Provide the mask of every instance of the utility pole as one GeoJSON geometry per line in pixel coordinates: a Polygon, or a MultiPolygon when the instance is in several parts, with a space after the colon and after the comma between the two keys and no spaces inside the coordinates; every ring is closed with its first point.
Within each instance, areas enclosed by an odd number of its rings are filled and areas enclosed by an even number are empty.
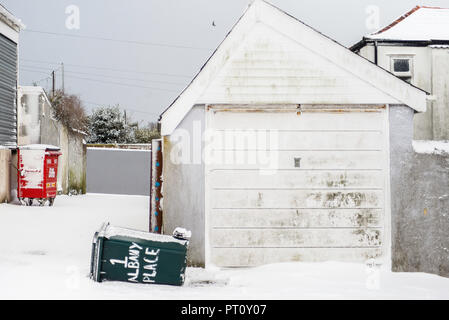
{"type": "Polygon", "coordinates": [[[61,63],[62,77],[62,91],[63,95],[65,92],[65,81],[64,77],[65,79],[64,70],[64,63],[61,63]]]}
{"type": "Polygon", "coordinates": [[[55,71],[52,71],[52,97],[56,96],[55,95],[55,71]]]}

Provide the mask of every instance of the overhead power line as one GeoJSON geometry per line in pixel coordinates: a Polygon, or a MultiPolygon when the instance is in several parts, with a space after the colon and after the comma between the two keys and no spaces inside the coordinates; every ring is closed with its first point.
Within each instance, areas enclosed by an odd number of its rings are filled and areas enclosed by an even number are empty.
{"type": "MultiPolygon", "coordinates": [[[[179,90],[175,90],[163,88],[144,86],[139,85],[122,83],[118,82],[107,81],[98,79],[87,78],[68,75],[66,75],[66,77],[71,78],[88,81],[96,82],[106,84],[110,84],[129,87],[135,88],[139,88],[153,90],[163,91],[170,92],[179,93],[179,90]]],[[[45,72],[26,69],[22,69],[22,71],[27,72],[44,74],[48,74],[45,72]]]]}
{"type": "MultiPolygon", "coordinates": [[[[115,76],[100,74],[96,73],[82,72],[69,70],[65,70],[65,74],[74,74],[87,75],[91,76],[107,78],[112,79],[117,79],[134,81],[150,83],[166,84],[179,86],[181,85],[185,85],[185,83],[179,82],[161,81],[157,80],[153,80],[134,78],[115,76]]],[[[50,72],[54,70],[46,67],[33,66],[23,65],[23,64],[19,66],[21,69],[31,71],[31,70],[44,71],[50,72]]]]}
{"type": "Polygon", "coordinates": [[[135,88],[139,88],[162,91],[179,93],[179,90],[175,90],[163,88],[153,87],[144,86],[132,84],[128,84],[116,82],[107,81],[89,78],[80,77],[67,75],[66,77],[71,78],[89,81],[107,84],[111,84],[118,85],[135,88]]]}
{"type": "MultiPolygon", "coordinates": [[[[128,107],[124,108],[119,105],[119,109],[120,108],[124,110],[141,113],[144,114],[159,116],[160,114],[158,113],[148,112],[135,109],[129,108],[128,107]]],[[[80,100],[83,102],[87,104],[90,104],[96,106],[109,106],[112,104],[108,104],[95,102],[84,100],[80,100]]]]}
{"type": "Polygon", "coordinates": [[[35,81],[32,82],[36,84],[37,84],[43,81],[44,81],[48,80],[52,78],[53,77],[49,76],[48,77],[35,81]]]}
{"type": "MultiPolygon", "coordinates": [[[[103,70],[116,72],[133,73],[164,76],[175,77],[189,78],[193,77],[190,75],[182,75],[178,74],[162,73],[144,71],[132,70],[120,69],[105,67],[91,66],[87,65],[64,63],[65,66],[93,69],[103,70]]],[[[21,59],[22,61],[37,62],[35,63],[54,65],[60,65],[60,63],[31,59],[21,59]]]]}
{"type": "Polygon", "coordinates": [[[141,45],[148,46],[162,47],[169,48],[183,49],[198,50],[210,50],[209,48],[193,47],[194,46],[177,45],[160,43],[152,42],[136,41],[132,40],[118,39],[102,37],[94,36],[83,35],[64,33],[60,33],[47,31],[28,29],[23,30],[32,33],[36,33],[49,35],[74,38],[87,39],[95,40],[106,41],[121,43],[141,45]]]}

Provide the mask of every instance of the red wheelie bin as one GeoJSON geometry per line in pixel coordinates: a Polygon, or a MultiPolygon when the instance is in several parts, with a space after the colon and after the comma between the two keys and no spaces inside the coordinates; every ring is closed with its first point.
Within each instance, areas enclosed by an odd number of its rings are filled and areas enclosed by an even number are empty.
{"type": "Polygon", "coordinates": [[[50,206],[53,206],[57,193],[57,173],[59,156],[62,154],[59,147],[44,145],[31,145],[27,146],[20,146],[18,149],[18,196],[20,203],[28,206],[32,205],[34,200],[38,201],[39,205],[43,206],[48,202],[50,206]]]}

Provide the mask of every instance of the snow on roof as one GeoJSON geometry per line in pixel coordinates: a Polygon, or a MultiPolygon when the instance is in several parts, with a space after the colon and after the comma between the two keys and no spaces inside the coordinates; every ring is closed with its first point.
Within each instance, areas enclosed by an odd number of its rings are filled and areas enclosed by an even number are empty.
{"type": "Polygon", "coordinates": [[[392,23],[386,27],[366,37],[367,39],[380,40],[416,41],[449,40],[449,9],[446,8],[421,6],[417,6],[397,19],[392,23]]]}
{"type": "Polygon", "coordinates": [[[9,22],[13,24],[18,28],[21,29],[25,29],[25,25],[21,22],[21,20],[17,18],[12,14],[4,7],[0,3],[0,19],[3,20],[7,20],[7,22],[9,22]]]}
{"type": "Polygon", "coordinates": [[[440,154],[438,155],[448,154],[449,156],[449,141],[433,141],[415,140],[417,141],[413,141],[413,146],[414,150],[416,153],[427,154],[440,154]]]}
{"type": "Polygon", "coordinates": [[[26,150],[54,150],[59,151],[60,149],[60,147],[51,145],[39,144],[33,144],[31,145],[19,146],[19,149],[26,150]]]}
{"type": "Polygon", "coordinates": [[[21,86],[21,85],[17,88],[22,92],[28,94],[34,93],[35,94],[40,94],[45,93],[43,87],[39,86],[21,86]]]}

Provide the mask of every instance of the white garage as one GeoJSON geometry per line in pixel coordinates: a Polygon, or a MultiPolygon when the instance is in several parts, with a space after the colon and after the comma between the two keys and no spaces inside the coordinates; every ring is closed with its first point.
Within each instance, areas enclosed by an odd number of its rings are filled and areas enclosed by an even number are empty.
{"type": "Polygon", "coordinates": [[[163,176],[163,211],[164,231],[170,233],[175,226],[181,225],[193,230],[189,261],[191,265],[248,266],[290,261],[362,261],[389,256],[390,242],[389,170],[390,138],[389,115],[394,105],[406,105],[418,112],[426,109],[426,93],[397,78],[266,2],[255,1],[187,88],[161,116],[164,161],[163,176]]]}

